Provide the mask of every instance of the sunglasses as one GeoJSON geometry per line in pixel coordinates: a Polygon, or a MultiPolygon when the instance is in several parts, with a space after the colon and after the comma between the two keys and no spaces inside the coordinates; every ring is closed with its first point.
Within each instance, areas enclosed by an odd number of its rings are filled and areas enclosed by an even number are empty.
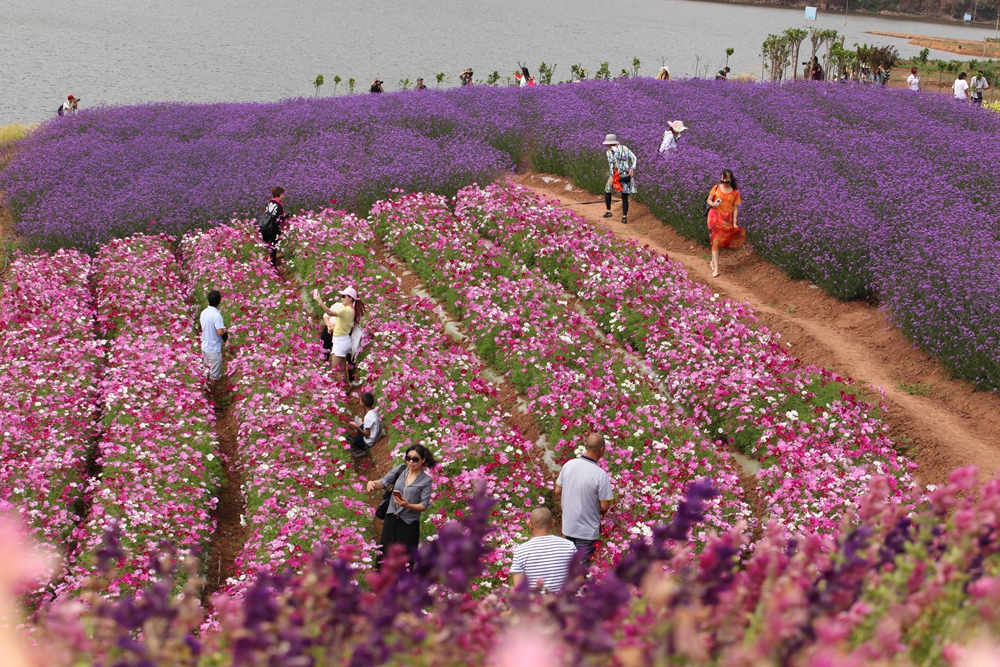
{"type": "Polygon", "coordinates": [[[406,462],[410,462],[419,463],[422,459],[418,457],[410,456],[408,456],[403,458],[406,462]]]}
{"type": "Polygon", "coordinates": [[[729,183],[732,182],[728,179],[721,179],[721,182],[724,183],[729,183]]]}

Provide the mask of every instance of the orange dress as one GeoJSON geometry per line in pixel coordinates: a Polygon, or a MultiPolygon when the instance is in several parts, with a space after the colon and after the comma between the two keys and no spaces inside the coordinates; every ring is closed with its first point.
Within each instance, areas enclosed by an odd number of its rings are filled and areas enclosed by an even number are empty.
{"type": "Polygon", "coordinates": [[[707,219],[712,249],[729,248],[740,248],[746,239],[746,233],[744,228],[735,226],[734,221],[735,208],[741,204],[739,191],[735,189],[728,193],[723,192],[719,186],[714,186],[711,191],[709,197],[713,202],[717,197],[722,200],[719,206],[711,209],[708,214],[707,219]]]}

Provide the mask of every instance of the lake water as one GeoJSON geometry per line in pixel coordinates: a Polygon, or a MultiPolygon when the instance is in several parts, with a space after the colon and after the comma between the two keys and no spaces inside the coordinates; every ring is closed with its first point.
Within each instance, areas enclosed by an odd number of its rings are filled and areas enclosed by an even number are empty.
{"type": "MultiPolygon", "coordinates": [[[[602,61],[609,61],[613,74],[630,67],[634,56],[642,60],[640,75],[654,76],[664,58],[673,76],[693,76],[698,61],[713,73],[723,65],[727,46],[736,49],[729,63],[734,73],[761,73],[760,46],[767,34],[807,25],[801,9],[678,0],[512,0],[485,2],[474,0],[368,0],[362,3],[333,0],[54,0],[6,0],[0,11],[0,124],[48,119],[69,92],[83,99],[83,106],[169,100],[204,102],[220,101],[273,100],[314,94],[311,83],[320,72],[327,78],[321,94],[332,95],[334,75],[355,78],[364,91],[376,75],[386,81],[386,91],[397,90],[399,79],[423,77],[432,88],[436,71],[448,73],[444,86],[456,86],[461,69],[472,66],[480,79],[495,70],[509,76],[521,60],[535,73],[541,61],[557,65],[555,80],[568,80],[572,63],[582,63],[593,74],[602,61]]],[[[904,57],[920,51],[903,40],[864,34],[870,29],[982,40],[994,32],[986,27],[855,15],[821,12],[815,26],[839,30],[852,43],[895,44],[904,57]]],[[[956,58],[953,54],[934,53],[931,57],[956,58]]]]}

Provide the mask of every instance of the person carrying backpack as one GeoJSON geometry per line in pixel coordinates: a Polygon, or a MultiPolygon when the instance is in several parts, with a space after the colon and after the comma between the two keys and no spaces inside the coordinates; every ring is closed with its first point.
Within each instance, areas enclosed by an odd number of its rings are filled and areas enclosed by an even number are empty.
{"type": "Polygon", "coordinates": [[[75,98],[73,94],[67,95],[67,100],[61,104],[57,110],[58,116],[74,115],[78,109],[79,98],[75,98]]]}
{"type": "Polygon", "coordinates": [[[271,263],[276,267],[276,241],[281,232],[281,223],[284,217],[284,212],[282,199],[285,189],[276,185],[271,191],[272,197],[268,202],[264,213],[258,223],[262,239],[269,247],[271,263]]]}

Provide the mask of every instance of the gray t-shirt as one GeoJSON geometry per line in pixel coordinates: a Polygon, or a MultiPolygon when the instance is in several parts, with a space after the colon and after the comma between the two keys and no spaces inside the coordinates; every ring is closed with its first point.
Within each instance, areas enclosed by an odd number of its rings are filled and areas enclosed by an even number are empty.
{"type": "Polygon", "coordinates": [[[609,475],[593,460],[583,456],[569,461],[563,465],[556,483],[562,488],[562,531],[565,536],[587,540],[595,540],[599,538],[601,521],[600,502],[613,500],[613,493],[609,475]]]}
{"type": "MultiPolygon", "coordinates": [[[[432,478],[422,470],[415,480],[408,484],[406,480],[408,474],[406,467],[402,465],[402,469],[396,468],[387,473],[380,481],[387,487],[393,487],[395,491],[400,491],[407,502],[413,504],[421,504],[429,509],[433,485],[432,478]]],[[[420,519],[420,513],[397,505],[393,496],[391,496],[387,512],[389,514],[395,514],[403,521],[409,525],[420,519]]]]}
{"type": "Polygon", "coordinates": [[[200,316],[200,323],[202,331],[202,351],[210,354],[222,352],[223,340],[216,330],[225,328],[224,320],[219,310],[208,305],[202,312],[200,316]]]}

